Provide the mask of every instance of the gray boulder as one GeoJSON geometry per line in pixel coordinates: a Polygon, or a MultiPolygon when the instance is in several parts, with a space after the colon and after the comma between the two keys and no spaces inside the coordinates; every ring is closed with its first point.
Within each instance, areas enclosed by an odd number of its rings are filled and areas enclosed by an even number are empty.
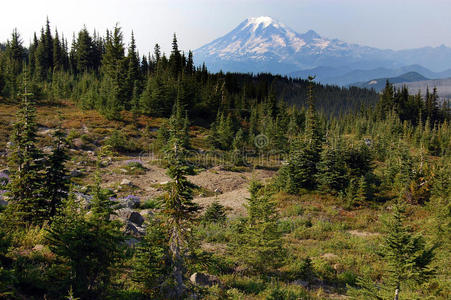
{"type": "Polygon", "coordinates": [[[131,180],[125,178],[121,181],[120,185],[123,186],[133,186],[133,182],[132,184],[131,180]]]}
{"type": "Polygon", "coordinates": [[[144,228],[137,225],[129,221],[126,221],[126,223],[123,229],[124,233],[139,238],[145,235],[145,233],[146,233],[144,228]]]}
{"type": "Polygon", "coordinates": [[[141,226],[144,222],[144,217],[139,213],[128,208],[123,208],[118,210],[117,209],[117,214],[120,219],[131,222],[139,226],[141,226]]]}
{"type": "Polygon", "coordinates": [[[124,230],[125,234],[136,235],[140,234],[136,226],[131,222],[126,222],[126,224],[124,230]]]}
{"type": "Polygon", "coordinates": [[[303,288],[307,288],[309,284],[307,281],[300,280],[296,280],[292,282],[293,285],[302,286],[303,288]]]}
{"type": "Polygon", "coordinates": [[[127,196],[128,197],[118,199],[119,202],[122,208],[123,207],[133,209],[138,208],[140,205],[140,198],[136,196],[131,195],[127,196]]]}
{"type": "Polygon", "coordinates": [[[210,287],[214,285],[220,285],[220,281],[219,278],[213,275],[201,273],[196,273],[198,272],[191,274],[190,281],[194,284],[203,287],[210,287]]]}

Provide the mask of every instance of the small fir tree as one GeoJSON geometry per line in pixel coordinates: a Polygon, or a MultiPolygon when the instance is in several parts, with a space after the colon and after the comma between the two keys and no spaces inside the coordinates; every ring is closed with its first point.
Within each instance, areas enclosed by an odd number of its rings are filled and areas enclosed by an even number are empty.
{"type": "Polygon", "coordinates": [[[41,152],[37,147],[36,140],[37,126],[35,122],[35,109],[32,101],[28,99],[29,95],[25,87],[25,91],[17,115],[17,120],[13,127],[8,155],[8,164],[10,172],[10,179],[7,188],[10,204],[7,208],[7,215],[15,221],[9,224],[19,225],[42,224],[48,214],[48,209],[46,200],[43,196],[44,188],[43,184],[44,176],[43,156],[41,152]]]}
{"type": "Polygon", "coordinates": [[[223,223],[227,220],[226,214],[226,210],[224,206],[220,204],[216,199],[213,203],[208,206],[203,216],[202,221],[206,223],[223,223]]]}
{"type": "Polygon", "coordinates": [[[317,179],[318,183],[321,187],[327,191],[338,192],[343,191],[346,187],[348,183],[348,179],[347,168],[344,158],[343,152],[339,150],[341,150],[339,145],[335,147],[331,145],[327,145],[321,153],[321,160],[318,165],[318,170],[317,179]]]}
{"type": "Polygon", "coordinates": [[[312,152],[311,148],[301,139],[297,138],[291,143],[289,155],[287,160],[287,164],[281,168],[278,180],[280,187],[287,192],[293,194],[297,194],[302,189],[307,189],[311,190],[315,188],[316,184],[315,175],[316,177],[317,170],[315,162],[315,158],[316,154],[312,152]]]}
{"type": "Polygon", "coordinates": [[[381,254],[388,264],[388,271],[390,286],[392,286],[394,291],[394,299],[397,300],[403,284],[413,280],[416,283],[424,283],[434,273],[430,266],[434,258],[434,247],[427,248],[424,240],[421,236],[412,234],[409,228],[404,224],[405,220],[405,209],[398,203],[393,206],[393,212],[391,217],[386,224],[387,233],[385,237],[381,254]]]}
{"type": "Polygon", "coordinates": [[[246,207],[248,216],[240,226],[238,226],[236,234],[232,244],[232,251],[240,262],[250,268],[250,270],[258,274],[264,274],[277,268],[280,264],[283,258],[285,251],[283,247],[282,235],[278,228],[279,215],[276,210],[276,205],[269,194],[264,193],[262,184],[257,182],[252,182],[249,188],[251,196],[246,207]]]}
{"type": "Polygon", "coordinates": [[[134,259],[132,279],[140,285],[145,294],[152,298],[158,298],[161,294],[161,289],[171,272],[171,262],[169,252],[169,240],[167,232],[162,220],[159,216],[156,216],[151,219],[147,225],[146,234],[140,243],[137,245],[134,259]]]}
{"type": "Polygon", "coordinates": [[[47,160],[44,184],[44,196],[48,202],[48,206],[49,218],[53,217],[56,213],[63,200],[67,197],[69,188],[69,176],[65,164],[69,158],[67,151],[64,133],[60,127],[54,132],[54,147],[53,151],[49,156],[47,160]]]}
{"type": "Polygon", "coordinates": [[[81,203],[76,200],[73,194],[68,197],[60,211],[54,218],[47,236],[52,252],[65,260],[70,270],[70,280],[69,284],[73,287],[75,295],[83,299],[101,298],[105,297],[105,293],[111,284],[111,280],[123,257],[125,248],[124,237],[120,229],[121,225],[118,220],[111,220],[114,210],[113,203],[107,192],[100,187],[100,180],[98,175],[92,196],[90,215],[84,208],[81,203]]]}
{"type": "Polygon", "coordinates": [[[411,284],[423,284],[434,274],[434,270],[430,266],[434,258],[434,251],[435,247],[427,247],[423,238],[419,235],[413,234],[410,229],[405,224],[405,211],[403,206],[398,202],[393,207],[393,211],[391,216],[386,223],[386,232],[380,254],[387,263],[387,268],[384,283],[381,287],[377,286],[367,277],[358,278],[358,288],[350,288],[350,295],[357,299],[393,299],[398,300],[402,290],[411,284]]]}

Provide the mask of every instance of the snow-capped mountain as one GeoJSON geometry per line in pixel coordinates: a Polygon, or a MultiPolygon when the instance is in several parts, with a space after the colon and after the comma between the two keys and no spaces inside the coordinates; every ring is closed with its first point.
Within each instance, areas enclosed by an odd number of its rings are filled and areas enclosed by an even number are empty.
{"type": "Polygon", "coordinates": [[[435,48],[430,47],[410,50],[397,51],[380,49],[348,43],[335,39],[329,39],[321,36],[312,30],[306,32],[302,34],[298,33],[282,23],[270,17],[265,16],[246,19],[228,34],[209,43],[194,51],[194,58],[198,64],[205,62],[211,71],[262,72],[268,72],[286,74],[296,71],[321,67],[337,69],[355,70],[360,69],[366,70],[380,68],[398,68],[420,62],[426,67],[434,69],[451,67],[451,49],[443,46],[435,48]]]}
{"type": "Polygon", "coordinates": [[[197,55],[216,56],[221,59],[240,59],[244,56],[255,59],[264,60],[276,58],[283,60],[290,59],[293,54],[297,53],[304,47],[316,48],[320,50],[328,46],[329,41],[323,39],[312,30],[303,35],[297,33],[283,24],[269,17],[258,17],[256,18],[248,18],[237,27],[225,36],[210,43],[197,50],[197,55]]]}
{"type": "Polygon", "coordinates": [[[324,64],[332,66],[343,65],[364,55],[370,55],[379,54],[380,50],[373,48],[349,44],[335,39],[331,40],[322,37],[312,30],[299,34],[284,24],[270,17],[257,17],[247,19],[226,35],[194,51],[198,62],[206,62],[210,69],[217,70],[222,69],[230,71],[248,71],[259,72],[264,71],[288,73],[296,70],[315,67],[324,64]]]}

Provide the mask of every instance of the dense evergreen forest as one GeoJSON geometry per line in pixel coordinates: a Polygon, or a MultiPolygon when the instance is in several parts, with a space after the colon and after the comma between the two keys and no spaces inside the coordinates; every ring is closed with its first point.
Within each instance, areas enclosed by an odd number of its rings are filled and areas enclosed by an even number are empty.
{"type": "Polygon", "coordinates": [[[0,144],[2,155],[0,164],[0,298],[16,299],[338,299],[346,295],[354,299],[449,299],[451,282],[451,113],[449,103],[440,101],[434,88],[425,95],[409,95],[407,88],[396,89],[388,82],[380,95],[365,89],[325,86],[314,83],[314,76],[304,80],[265,74],[211,74],[205,66],[194,66],[192,53],[179,51],[175,34],[169,58],[156,45],[152,54],[139,56],[133,35],[126,51],[120,27],[114,28],[103,37],[84,28],[69,42],[46,22],[39,36],[35,35],[30,46],[26,49],[16,29],[5,44],[0,44],[0,144]],[[247,191],[220,190],[233,180],[245,184],[247,191]],[[202,175],[216,182],[212,185],[198,181],[202,175]],[[162,159],[141,155],[150,151],[162,159]],[[145,181],[156,172],[158,181],[145,181]],[[245,203],[236,208],[233,204],[243,198],[245,203]],[[221,159],[204,159],[207,154],[221,159]]]}

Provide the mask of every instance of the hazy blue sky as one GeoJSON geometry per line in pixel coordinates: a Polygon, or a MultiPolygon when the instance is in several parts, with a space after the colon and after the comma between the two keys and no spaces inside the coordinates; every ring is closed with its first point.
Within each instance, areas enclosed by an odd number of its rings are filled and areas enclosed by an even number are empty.
{"type": "Polygon", "coordinates": [[[451,0],[289,0],[129,0],[125,1],[111,0],[27,0],[11,0],[0,3],[0,41],[5,41],[9,36],[13,28],[17,26],[27,46],[34,30],[39,30],[48,15],[52,24],[71,39],[73,32],[78,31],[85,23],[90,32],[95,28],[103,34],[107,28],[112,28],[117,21],[122,28],[127,41],[133,28],[140,51],[152,49],[157,41],[165,52],[169,51],[172,34],[176,31],[181,49],[195,49],[230,31],[247,17],[267,15],[280,21],[300,33],[313,29],[323,36],[376,47],[398,49],[428,46],[451,45],[451,0]]]}

